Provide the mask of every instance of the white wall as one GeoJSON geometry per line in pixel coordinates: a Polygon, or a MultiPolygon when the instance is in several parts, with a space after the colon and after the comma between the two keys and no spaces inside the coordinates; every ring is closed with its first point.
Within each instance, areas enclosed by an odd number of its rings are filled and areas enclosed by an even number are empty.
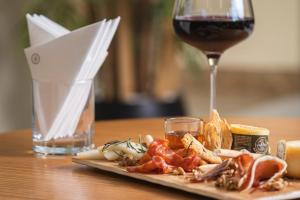
{"type": "Polygon", "coordinates": [[[20,39],[21,34],[18,32],[21,18],[21,8],[22,8],[21,1],[8,1],[0,0],[0,77],[0,132],[8,130],[31,127],[31,82],[30,73],[27,65],[25,62],[23,51],[21,48],[20,39]]]}
{"type": "Polygon", "coordinates": [[[259,71],[300,71],[300,0],[253,0],[253,3],[255,15],[255,29],[252,35],[248,39],[226,51],[221,60],[219,69],[259,71]]]}

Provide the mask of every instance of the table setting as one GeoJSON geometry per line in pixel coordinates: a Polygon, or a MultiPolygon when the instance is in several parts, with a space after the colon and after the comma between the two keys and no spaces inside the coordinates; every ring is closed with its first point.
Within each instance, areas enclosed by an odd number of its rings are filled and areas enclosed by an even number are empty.
{"type": "Polygon", "coordinates": [[[224,116],[217,105],[216,79],[221,57],[231,48],[250,37],[255,28],[256,18],[251,0],[175,0],[174,4],[171,23],[175,34],[180,41],[200,51],[206,58],[210,74],[209,112],[204,116],[161,116],[156,118],[107,120],[95,121],[95,95],[94,80],[108,56],[110,47],[122,20],[120,16],[102,19],[71,31],[42,13],[29,13],[25,14],[30,45],[24,51],[32,80],[32,128],[28,129],[9,131],[0,135],[0,199],[163,199],[300,199],[300,193],[300,117],[260,117],[224,116]]]}

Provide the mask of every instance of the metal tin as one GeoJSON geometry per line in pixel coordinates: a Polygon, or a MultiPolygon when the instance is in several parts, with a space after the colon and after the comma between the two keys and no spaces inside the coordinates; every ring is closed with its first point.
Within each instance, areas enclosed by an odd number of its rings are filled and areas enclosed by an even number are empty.
{"type": "Polygon", "coordinates": [[[264,128],[255,127],[243,125],[233,124],[231,130],[233,139],[232,148],[232,149],[237,150],[245,149],[249,151],[249,152],[263,154],[269,154],[269,130],[264,128]]]}

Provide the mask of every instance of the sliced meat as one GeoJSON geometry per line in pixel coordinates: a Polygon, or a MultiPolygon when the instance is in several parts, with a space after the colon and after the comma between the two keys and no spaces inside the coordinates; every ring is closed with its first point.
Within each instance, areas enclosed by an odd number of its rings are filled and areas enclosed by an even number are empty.
{"type": "Polygon", "coordinates": [[[229,167],[232,163],[232,159],[228,159],[219,164],[209,171],[205,173],[201,174],[201,173],[196,175],[191,179],[189,180],[192,182],[201,182],[210,180],[214,180],[221,175],[222,172],[228,169],[229,169],[229,167]]]}
{"type": "Polygon", "coordinates": [[[240,189],[243,190],[248,190],[252,188],[252,187],[256,187],[259,186],[261,181],[266,181],[265,185],[266,184],[267,184],[275,179],[282,177],[282,176],[286,170],[287,166],[286,162],[285,161],[273,156],[264,156],[255,160],[253,164],[249,170],[248,169],[247,177],[244,182],[240,185],[240,189]]]}
{"type": "Polygon", "coordinates": [[[170,165],[168,165],[162,157],[158,156],[153,156],[151,160],[141,165],[135,166],[127,167],[127,171],[130,172],[147,173],[155,173],[164,174],[172,172],[174,169],[174,167],[170,165]]]}
{"type": "MultiPolygon", "coordinates": [[[[185,172],[190,172],[195,168],[200,165],[201,159],[196,152],[192,149],[187,149],[189,150],[183,149],[179,150],[176,152],[169,148],[166,140],[155,139],[149,146],[147,151],[144,155],[139,162],[140,166],[136,166],[136,168],[128,168],[127,170],[130,172],[138,172],[136,171],[147,173],[147,171],[151,172],[155,171],[154,168],[157,169],[157,164],[162,163],[162,161],[156,162],[158,163],[152,163],[154,162],[153,158],[157,157],[161,160],[167,165],[171,167],[170,168],[174,169],[179,167],[183,168],[185,172]]],[[[158,173],[165,172],[163,173],[168,173],[171,171],[167,170],[158,171],[158,173]]],[[[159,168],[162,169],[166,169],[163,167],[159,168]]]]}

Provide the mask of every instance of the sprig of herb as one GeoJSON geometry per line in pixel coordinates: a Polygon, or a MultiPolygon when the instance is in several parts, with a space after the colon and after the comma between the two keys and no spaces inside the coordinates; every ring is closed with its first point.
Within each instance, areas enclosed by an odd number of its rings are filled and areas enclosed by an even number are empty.
{"type": "Polygon", "coordinates": [[[137,147],[137,148],[132,145],[131,143],[131,139],[130,137],[128,141],[127,139],[127,147],[132,149],[138,153],[145,153],[146,151],[146,150],[142,148],[144,146],[140,146],[142,147],[140,148],[137,147]]]}
{"type": "Polygon", "coordinates": [[[147,150],[143,148],[145,146],[141,146],[143,147],[141,148],[137,148],[138,151],[136,152],[141,153],[145,153],[146,151],[147,150]]]}
{"type": "Polygon", "coordinates": [[[110,146],[114,145],[118,145],[124,143],[126,143],[127,148],[129,148],[137,152],[138,153],[144,153],[146,152],[146,148],[142,145],[140,143],[140,147],[134,147],[131,142],[131,138],[130,138],[127,140],[121,141],[117,140],[111,141],[105,144],[104,145],[102,149],[102,152],[106,151],[110,146]]]}

